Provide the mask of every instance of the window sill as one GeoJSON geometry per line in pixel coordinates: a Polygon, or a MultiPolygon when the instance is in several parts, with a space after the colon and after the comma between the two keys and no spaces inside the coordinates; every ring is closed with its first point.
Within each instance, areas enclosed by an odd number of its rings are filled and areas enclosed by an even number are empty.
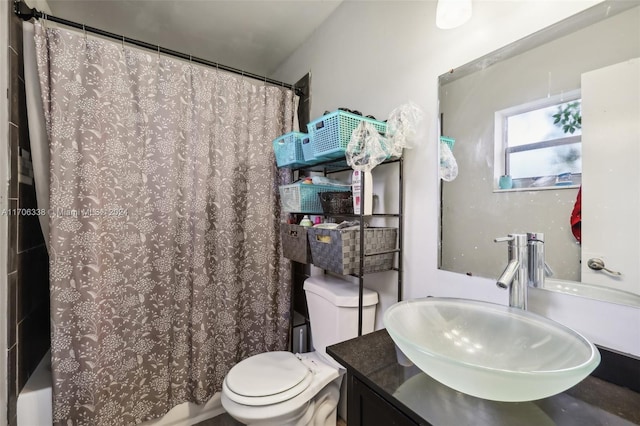
{"type": "Polygon", "coordinates": [[[548,190],[578,189],[581,186],[578,184],[573,184],[571,185],[566,185],[535,187],[523,187],[507,189],[499,189],[497,188],[493,190],[494,193],[517,192],[543,191],[548,190]]]}

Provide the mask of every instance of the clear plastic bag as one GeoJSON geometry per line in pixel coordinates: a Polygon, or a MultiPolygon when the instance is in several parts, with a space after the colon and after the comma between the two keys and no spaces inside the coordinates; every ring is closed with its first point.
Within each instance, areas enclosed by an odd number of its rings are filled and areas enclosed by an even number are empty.
{"type": "Polygon", "coordinates": [[[440,175],[441,179],[448,182],[453,181],[457,177],[458,173],[458,167],[457,162],[448,144],[444,142],[439,142],[440,148],[440,175]]]}
{"type": "Polygon", "coordinates": [[[401,156],[403,148],[412,148],[414,142],[418,137],[419,125],[424,116],[423,112],[415,103],[409,102],[394,109],[387,120],[386,134],[382,136],[372,124],[362,121],[353,132],[345,153],[348,165],[355,170],[368,172],[388,158],[401,156]]]}
{"type": "Polygon", "coordinates": [[[391,156],[401,156],[403,148],[412,148],[414,142],[417,138],[418,134],[419,125],[424,116],[423,112],[414,102],[409,102],[394,109],[391,113],[387,121],[387,129],[386,134],[390,150],[391,156]]]}
{"type": "Polygon", "coordinates": [[[347,164],[354,170],[368,172],[381,163],[386,160],[389,155],[389,148],[387,139],[382,135],[378,131],[373,124],[362,121],[358,125],[353,131],[345,153],[347,164]]]}

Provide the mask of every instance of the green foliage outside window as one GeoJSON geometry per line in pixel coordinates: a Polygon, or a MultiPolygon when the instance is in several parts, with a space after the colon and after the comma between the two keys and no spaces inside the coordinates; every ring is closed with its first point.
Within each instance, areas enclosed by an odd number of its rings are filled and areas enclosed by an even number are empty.
{"type": "Polygon", "coordinates": [[[577,129],[581,129],[581,106],[579,100],[565,105],[564,107],[558,105],[558,112],[552,116],[554,119],[554,124],[563,129],[564,133],[574,134],[577,129]]]}

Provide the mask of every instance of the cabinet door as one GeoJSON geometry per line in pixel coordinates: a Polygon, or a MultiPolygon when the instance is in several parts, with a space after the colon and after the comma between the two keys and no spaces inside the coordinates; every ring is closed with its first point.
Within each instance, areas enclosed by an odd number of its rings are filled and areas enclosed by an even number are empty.
{"type": "Polygon", "coordinates": [[[348,377],[350,384],[348,395],[348,417],[347,421],[349,426],[416,426],[416,423],[385,400],[373,390],[354,377],[348,377]]]}

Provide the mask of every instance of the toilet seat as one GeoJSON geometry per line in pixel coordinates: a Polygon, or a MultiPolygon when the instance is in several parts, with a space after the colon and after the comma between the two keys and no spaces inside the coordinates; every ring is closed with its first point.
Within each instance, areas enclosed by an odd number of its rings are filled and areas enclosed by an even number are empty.
{"type": "Polygon", "coordinates": [[[339,398],[339,391],[345,368],[338,369],[326,363],[326,359],[315,352],[311,352],[294,355],[300,362],[312,371],[312,380],[308,387],[295,396],[281,402],[262,406],[238,403],[231,398],[237,398],[224,383],[221,395],[221,403],[230,416],[245,424],[252,425],[273,426],[309,424],[300,420],[309,415],[313,415],[319,411],[316,401],[317,396],[325,389],[332,388],[335,392],[333,405],[336,406],[339,398]]]}
{"type": "Polygon", "coordinates": [[[290,352],[277,351],[259,354],[246,359],[235,365],[226,376],[223,383],[223,390],[231,400],[242,405],[255,406],[262,406],[280,403],[295,397],[308,388],[313,380],[314,374],[308,367],[304,365],[298,357],[290,352]],[[259,376],[260,380],[256,380],[259,376]]]}

